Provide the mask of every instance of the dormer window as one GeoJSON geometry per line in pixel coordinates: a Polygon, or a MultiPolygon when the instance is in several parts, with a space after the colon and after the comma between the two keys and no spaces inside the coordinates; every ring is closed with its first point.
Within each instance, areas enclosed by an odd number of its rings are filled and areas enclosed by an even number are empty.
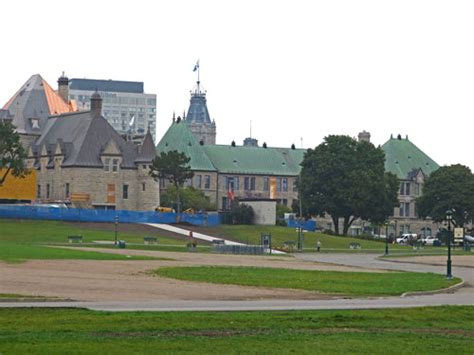
{"type": "Polygon", "coordinates": [[[31,118],[31,123],[32,129],[37,129],[39,130],[40,128],[39,123],[39,119],[37,118],[31,118]]]}
{"type": "Polygon", "coordinates": [[[105,158],[104,161],[104,171],[108,171],[106,172],[110,171],[110,165],[111,159],[109,158],[105,158]]]}
{"type": "Polygon", "coordinates": [[[112,159],[112,171],[114,172],[118,172],[119,166],[119,159],[112,159]]]}

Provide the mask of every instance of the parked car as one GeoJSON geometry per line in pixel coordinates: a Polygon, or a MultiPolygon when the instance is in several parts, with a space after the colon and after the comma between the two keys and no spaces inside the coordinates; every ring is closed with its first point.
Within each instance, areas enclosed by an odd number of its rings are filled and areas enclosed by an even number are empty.
{"type": "Polygon", "coordinates": [[[433,246],[434,245],[438,245],[439,243],[437,242],[440,242],[439,239],[433,236],[427,236],[422,238],[421,237],[421,241],[423,245],[429,245],[433,246]]]}
{"type": "Polygon", "coordinates": [[[464,238],[464,242],[467,242],[471,244],[474,244],[474,236],[469,235],[465,235],[464,238]]]}
{"type": "Polygon", "coordinates": [[[413,233],[405,233],[407,234],[402,234],[402,236],[396,239],[396,243],[399,244],[409,244],[412,242],[417,240],[417,234],[413,233]]]}

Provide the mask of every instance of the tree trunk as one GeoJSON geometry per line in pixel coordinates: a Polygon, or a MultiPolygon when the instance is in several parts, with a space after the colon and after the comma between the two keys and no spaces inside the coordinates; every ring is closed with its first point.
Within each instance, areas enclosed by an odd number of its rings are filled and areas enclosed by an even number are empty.
{"type": "Polygon", "coordinates": [[[175,184],[176,190],[176,196],[177,212],[178,216],[180,215],[181,211],[181,205],[180,192],[180,188],[178,184],[175,184]]]}
{"type": "Polygon", "coordinates": [[[339,217],[335,216],[331,216],[334,226],[335,234],[338,235],[339,235],[339,217]]]}
{"type": "Polygon", "coordinates": [[[354,222],[355,218],[356,217],[346,216],[344,218],[343,235],[346,236],[347,236],[348,231],[353,222],[354,222]]]}

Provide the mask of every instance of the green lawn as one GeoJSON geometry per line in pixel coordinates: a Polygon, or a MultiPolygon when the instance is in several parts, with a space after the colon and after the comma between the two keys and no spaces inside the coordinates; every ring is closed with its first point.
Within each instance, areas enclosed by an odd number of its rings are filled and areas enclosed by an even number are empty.
{"type": "MultiPolygon", "coordinates": [[[[71,250],[51,247],[51,245],[64,244],[68,246],[87,246],[84,244],[96,240],[102,240],[113,241],[115,237],[113,232],[88,228],[84,227],[82,223],[67,223],[59,221],[33,220],[12,220],[4,219],[0,221],[0,260],[11,262],[23,261],[30,259],[81,259],[104,260],[147,260],[156,258],[135,256],[117,255],[89,251],[71,250]],[[83,235],[84,245],[78,244],[67,244],[67,235],[83,235]]],[[[143,234],[132,234],[120,233],[119,238],[130,242],[139,242],[143,244],[143,234]]],[[[158,236],[160,243],[171,246],[178,243],[175,239],[158,236]]]]}
{"type": "MultiPolygon", "coordinates": [[[[272,246],[277,247],[282,246],[285,241],[292,241],[297,243],[298,237],[295,228],[272,226],[227,225],[221,225],[215,228],[215,234],[223,237],[226,236],[233,240],[250,244],[260,244],[260,237],[262,233],[270,233],[272,236],[272,246]]],[[[351,237],[333,236],[317,232],[306,232],[304,235],[304,245],[305,251],[314,251],[315,249],[317,240],[320,240],[322,252],[335,249],[349,252],[354,250],[349,249],[350,243],[359,243],[361,247],[362,252],[370,250],[381,252],[385,249],[385,243],[382,241],[363,240],[351,237]]],[[[396,245],[389,245],[390,249],[404,251],[412,250],[411,247],[396,245]]]]}
{"type": "MultiPolygon", "coordinates": [[[[214,228],[207,228],[206,231],[210,234],[220,238],[225,238],[243,243],[256,244],[260,244],[260,235],[263,233],[271,233],[272,237],[272,247],[277,248],[281,247],[285,241],[294,241],[296,250],[297,240],[297,233],[294,228],[271,226],[228,225],[221,225],[214,228]]],[[[317,239],[321,242],[321,253],[329,252],[368,253],[374,253],[383,254],[385,251],[385,243],[383,239],[378,241],[358,239],[353,237],[335,236],[317,232],[306,232],[304,235],[304,252],[315,252],[317,239]],[[362,249],[349,249],[351,243],[359,243],[362,249]]],[[[407,246],[394,244],[389,244],[389,253],[394,256],[403,255],[407,256],[424,255],[444,255],[448,252],[446,247],[441,247],[425,246],[420,249],[415,249],[411,246],[407,246]]],[[[452,250],[454,255],[474,255],[474,250],[471,252],[466,252],[458,247],[452,250]]]]}
{"type": "Polygon", "coordinates": [[[0,354],[22,354],[26,353],[45,354],[159,354],[163,353],[228,354],[256,353],[261,354],[313,354],[317,353],[384,354],[471,354],[474,347],[474,307],[460,307],[453,306],[406,309],[372,310],[245,312],[97,312],[85,310],[65,309],[0,309],[0,354]]]}
{"type": "Polygon", "coordinates": [[[356,296],[370,296],[399,295],[405,292],[434,290],[445,288],[460,282],[459,277],[448,280],[442,275],[430,273],[392,272],[379,273],[361,272],[350,272],[307,270],[301,270],[274,268],[248,267],[233,267],[202,266],[198,267],[165,267],[155,270],[155,275],[183,280],[221,284],[227,284],[276,288],[298,289],[333,294],[356,296]]]}

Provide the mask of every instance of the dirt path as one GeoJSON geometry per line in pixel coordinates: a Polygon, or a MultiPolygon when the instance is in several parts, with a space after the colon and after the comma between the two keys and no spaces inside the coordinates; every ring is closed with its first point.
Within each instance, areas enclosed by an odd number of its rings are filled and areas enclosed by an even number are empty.
{"type": "Polygon", "coordinates": [[[351,271],[365,271],[357,268],[301,261],[290,257],[241,256],[192,253],[180,253],[156,251],[100,249],[94,248],[81,248],[81,249],[129,255],[145,255],[169,258],[173,261],[158,260],[144,261],[103,261],[81,260],[33,260],[17,264],[0,263],[0,293],[55,297],[83,301],[142,301],[165,300],[226,300],[291,299],[330,299],[332,296],[305,291],[219,285],[182,281],[152,276],[149,271],[165,266],[227,265],[240,266],[253,266],[302,269],[351,271]]]}

